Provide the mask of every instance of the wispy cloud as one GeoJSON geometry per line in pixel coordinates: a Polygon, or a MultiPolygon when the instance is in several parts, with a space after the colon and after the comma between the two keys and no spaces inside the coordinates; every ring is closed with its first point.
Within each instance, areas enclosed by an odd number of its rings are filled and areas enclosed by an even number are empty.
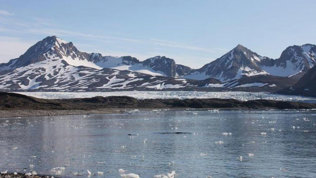
{"type": "Polygon", "coordinates": [[[150,40],[132,38],[120,37],[110,36],[100,35],[85,33],[78,32],[60,29],[54,29],[48,28],[40,29],[36,28],[38,29],[31,29],[27,30],[28,32],[36,34],[50,35],[63,36],[74,36],[88,39],[93,40],[105,40],[107,43],[109,40],[118,41],[128,42],[135,43],[140,43],[150,45],[166,47],[171,48],[175,48],[188,50],[193,51],[197,51],[209,53],[217,53],[215,52],[226,50],[217,48],[211,49],[194,46],[175,42],[162,40],[154,39],[148,39],[150,40]]]}
{"type": "Polygon", "coordinates": [[[133,42],[142,42],[142,40],[130,38],[118,37],[111,36],[99,35],[84,33],[73,31],[61,29],[41,28],[43,29],[36,28],[38,29],[29,29],[25,31],[30,33],[37,34],[49,35],[64,36],[74,36],[88,39],[93,40],[115,40],[133,42]]]}
{"type": "Polygon", "coordinates": [[[140,43],[148,45],[158,46],[172,48],[183,49],[192,51],[196,51],[208,53],[216,53],[224,51],[226,51],[226,49],[216,48],[205,48],[186,44],[175,42],[163,40],[153,39],[145,40],[147,39],[140,39],[123,37],[109,36],[84,33],[72,31],[60,29],[54,29],[48,28],[40,29],[36,28],[38,29],[31,29],[27,30],[28,32],[36,34],[50,35],[63,36],[72,36],[79,37],[91,40],[99,40],[109,42],[109,40],[114,41],[119,41],[135,43],[140,43]]]}
{"type": "Polygon", "coordinates": [[[15,14],[9,12],[5,10],[1,10],[0,8],[0,15],[7,16],[11,16],[15,14]]]}
{"type": "MultiPolygon", "coordinates": [[[[170,41],[158,39],[143,39],[126,37],[118,36],[114,36],[99,34],[84,33],[84,32],[69,30],[63,28],[59,28],[54,22],[48,19],[31,17],[28,21],[23,21],[12,19],[6,22],[6,28],[1,26],[0,31],[5,32],[10,32],[26,34],[43,35],[48,36],[55,35],[61,37],[75,37],[93,41],[101,41],[107,43],[125,42],[125,44],[131,44],[131,46],[138,44],[149,46],[153,48],[170,48],[181,49],[191,51],[202,52],[208,54],[217,54],[222,52],[227,49],[213,48],[209,48],[197,46],[191,44],[187,44],[181,43],[174,41],[170,41]],[[19,27],[23,27],[23,31],[21,28],[19,27]]],[[[0,14],[2,12],[6,14],[10,14],[9,12],[0,10],[0,14]]]]}
{"type": "MultiPolygon", "coordinates": [[[[66,40],[70,40],[74,39],[79,40],[83,40],[86,45],[90,47],[80,44],[76,44],[78,47],[83,46],[83,51],[96,52],[100,52],[106,55],[114,55],[118,56],[127,55],[131,55],[139,58],[143,60],[156,55],[165,55],[174,59],[181,59],[181,63],[185,62],[192,66],[196,66],[195,62],[192,64],[192,59],[199,59],[199,63],[205,60],[207,62],[212,58],[221,55],[226,49],[207,47],[198,46],[187,43],[151,38],[153,39],[137,38],[133,38],[121,36],[113,36],[109,35],[88,33],[66,29],[63,27],[59,27],[54,21],[47,19],[30,17],[27,21],[23,21],[13,18],[0,21],[0,32],[11,34],[10,36],[21,36],[25,35],[30,36],[48,36],[55,35],[66,40]],[[106,49],[99,48],[104,44],[112,46],[106,49]],[[175,53],[171,51],[179,51],[175,53]],[[87,40],[92,42],[86,42],[87,40]]],[[[7,39],[4,42],[0,35],[0,57],[0,62],[16,57],[26,51],[25,50],[30,46],[36,42],[30,43],[28,41],[23,41],[23,39],[7,39]],[[10,43],[8,47],[4,45],[10,43]],[[13,50],[11,49],[18,49],[19,50],[13,50]]]]}

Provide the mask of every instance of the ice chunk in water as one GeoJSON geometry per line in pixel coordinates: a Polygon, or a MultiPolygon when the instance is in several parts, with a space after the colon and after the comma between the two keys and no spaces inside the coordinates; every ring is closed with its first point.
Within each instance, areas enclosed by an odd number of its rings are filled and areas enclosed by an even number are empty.
{"type": "Polygon", "coordinates": [[[225,143],[224,142],[220,140],[221,141],[215,141],[215,144],[221,145],[225,143]]]}
{"type": "Polygon", "coordinates": [[[242,162],[243,160],[243,156],[239,156],[239,161],[242,162]]]}
{"type": "Polygon", "coordinates": [[[32,171],[31,174],[33,175],[37,175],[37,172],[36,171],[32,171]]]}
{"type": "Polygon", "coordinates": [[[65,171],[65,167],[54,167],[56,168],[52,168],[50,171],[55,175],[60,175],[65,171]]]}
{"type": "Polygon", "coordinates": [[[174,172],[176,171],[172,171],[172,172],[165,174],[155,175],[154,178],[175,178],[176,173],[174,172]]]}
{"type": "Polygon", "coordinates": [[[253,157],[255,155],[252,153],[248,153],[248,154],[249,157],[253,157]]]}
{"type": "Polygon", "coordinates": [[[32,173],[28,172],[29,173],[25,173],[25,176],[32,176],[32,173]]]}
{"type": "Polygon", "coordinates": [[[1,171],[1,174],[7,174],[8,172],[6,169],[5,171],[1,171]]]}
{"type": "Polygon", "coordinates": [[[123,169],[120,169],[118,170],[121,177],[124,178],[140,178],[140,176],[136,174],[132,173],[127,173],[129,174],[124,173],[127,171],[123,169]]]}
{"type": "Polygon", "coordinates": [[[119,171],[119,174],[124,174],[126,172],[124,171],[126,170],[122,169],[117,170],[119,171]]]}
{"type": "Polygon", "coordinates": [[[231,136],[233,134],[230,132],[223,132],[222,135],[225,136],[231,136]]]}
{"type": "Polygon", "coordinates": [[[129,174],[121,174],[121,177],[124,178],[140,178],[140,176],[136,174],[132,173],[127,173],[129,174]]]}
{"type": "Polygon", "coordinates": [[[260,134],[264,136],[268,135],[267,134],[266,132],[261,132],[260,134]]]}
{"type": "Polygon", "coordinates": [[[303,119],[305,122],[309,122],[310,120],[309,119],[304,117],[303,119]]]}
{"type": "Polygon", "coordinates": [[[32,164],[30,164],[29,167],[31,169],[33,169],[35,166],[32,164]]]}
{"type": "Polygon", "coordinates": [[[87,170],[88,176],[91,176],[92,174],[90,170],[87,170]]]}

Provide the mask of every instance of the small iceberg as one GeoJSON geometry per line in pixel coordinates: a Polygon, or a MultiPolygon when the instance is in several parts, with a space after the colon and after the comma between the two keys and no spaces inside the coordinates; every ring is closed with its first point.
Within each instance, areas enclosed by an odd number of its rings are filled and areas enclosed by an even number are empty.
{"type": "Polygon", "coordinates": [[[65,170],[65,167],[57,167],[53,168],[49,171],[55,175],[62,175],[65,170]]]}
{"type": "Polygon", "coordinates": [[[242,162],[243,160],[243,156],[239,156],[239,161],[242,162]]]}
{"type": "Polygon", "coordinates": [[[221,141],[215,141],[215,144],[220,145],[224,144],[224,142],[220,140],[221,141]]]}
{"type": "Polygon", "coordinates": [[[248,153],[249,158],[250,157],[254,157],[254,153],[248,153]]]}
{"type": "Polygon", "coordinates": [[[176,171],[172,171],[172,172],[165,174],[155,175],[154,178],[175,178],[176,173],[174,172],[176,171]]]}
{"type": "Polygon", "coordinates": [[[134,173],[126,173],[126,170],[122,169],[120,169],[118,170],[121,177],[122,178],[140,178],[140,176],[134,173]]]}
{"type": "Polygon", "coordinates": [[[223,132],[222,135],[225,136],[231,136],[233,134],[230,132],[223,132]]]}

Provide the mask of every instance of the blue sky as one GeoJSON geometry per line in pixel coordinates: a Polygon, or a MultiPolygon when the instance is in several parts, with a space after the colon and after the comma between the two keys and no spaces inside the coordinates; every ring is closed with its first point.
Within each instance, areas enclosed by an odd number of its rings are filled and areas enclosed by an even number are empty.
{"type": "Polygon", "coordinates": [[[310,0],[173,0],[60,0],[48,1],[38,0],[27,1],[15,0],[0,0],[0,62],[5,62],[20,55],[31,45],[47,36],[55,35],[67,41],[72,41],[81,51],[92,52],[100,52],[104,55],[112,55],[116,56],[129,55],[137,57],[141,60],[158,55],[163,55],[175,59],[177,63],[188,65],[195,68],[199,67],[221,56],[240,43],[261,55],[277,58],[286,47],[295,44],[299,45],[307,43],[316,44],[316,12],[316,0],[310,0]]]}

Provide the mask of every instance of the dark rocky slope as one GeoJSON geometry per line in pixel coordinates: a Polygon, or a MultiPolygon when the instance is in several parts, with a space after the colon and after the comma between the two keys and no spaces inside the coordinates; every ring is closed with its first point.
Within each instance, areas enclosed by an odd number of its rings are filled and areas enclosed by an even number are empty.
{"type": "Polygon", "coordinates": [[[316,66],[315,66],[307,72],[303,76],[296,84],[291,87],[288,88],[280,91],[279,93],[285,94],[298,95],[311,96],[316,97],[316,66]]]}

